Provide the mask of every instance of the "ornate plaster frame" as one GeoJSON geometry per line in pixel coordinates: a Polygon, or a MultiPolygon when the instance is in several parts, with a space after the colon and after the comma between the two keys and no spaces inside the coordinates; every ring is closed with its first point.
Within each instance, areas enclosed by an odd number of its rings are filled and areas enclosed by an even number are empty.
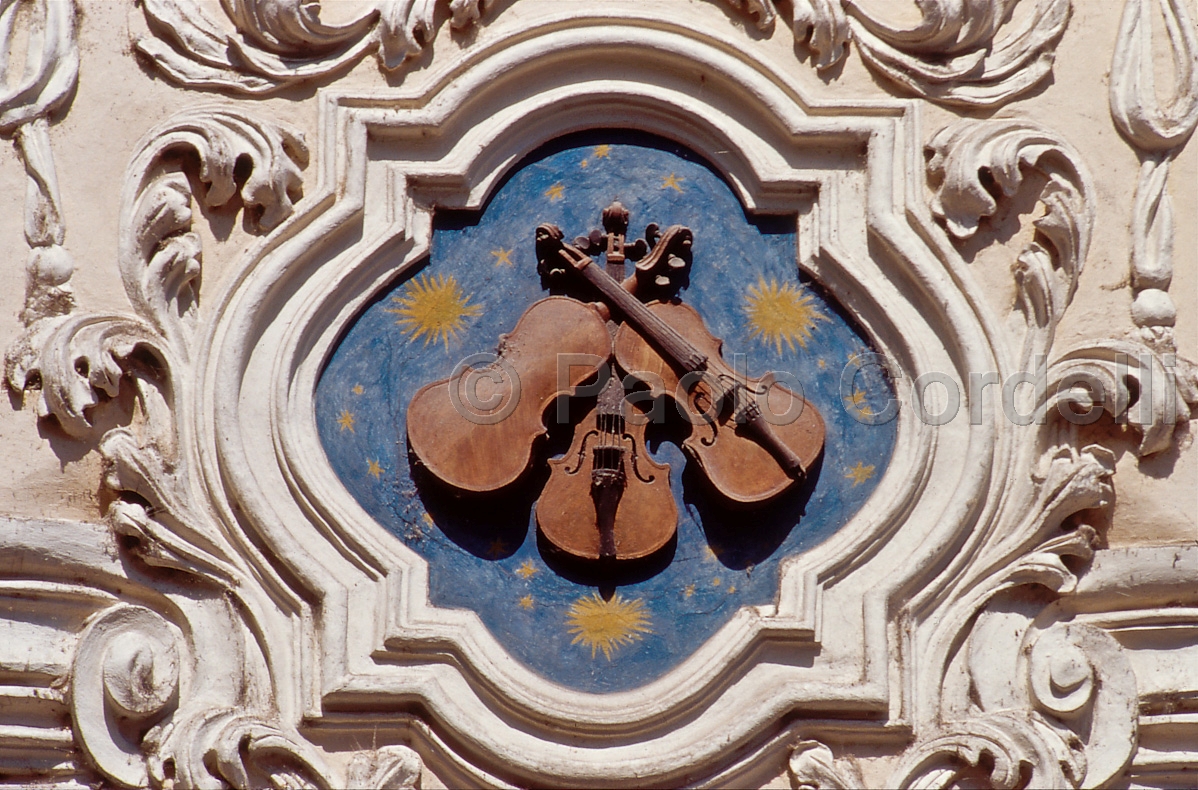
{"type": "Polygon", "coordinates": [[[317,377],[333,343],[362,305],[426,251],[431,231],[426,205],[477,209],[505,168],[544,142],[595,123],[646,130],[677,140],[714,159],[752,211],[802,211],[813,194],[854,188],[830,176],[785,166],[805,137],[864,146],[868,239],[842,239],[837,198],[821,202],[810,268],[858,319],[906,378],[947,370],[963,387],[969,370],[1013,371],[1011,359],[967,277],[908,176],[921,171],[917,105],[907,102],[862,102],[848,107],[810,104],[793,82],[709,34],[633,17],[587,21],[545,18],[388,97],[324,96],[322,182],[303,210],[249,257],[244,277],[219,302],[200,390],[213,393],[197,414],[203,468],[226,520],[257,536],[318,606],[293,635],[290,664],[300,663],[306,716],[318,719],[321,708],[388,707],[419,697],[434,718],[514,775],[533,781],[674,782],[723,761],[729,750],[754,741],[794,709],[810,716],[886,717],[897,728],[909,729],[919,673],[915,652],[895,638],[893,616],[900,593],[922,586],[979,522],[990,522],[1015,438],[995,419],[975,428],[924,426],[903,408],[895,459],[873,498],[848,528],[786,568],[778,606],[743,611],[701,650],[670,675],[635,692],[597,696],[560,690],[512,664],[475,616],[428,607],[424,563],[379,529],[333,477],[317,441],[312,400],[317,377]],[[843,644],[827,644],[819,622],[828,588],[847,589],[855,571],[870,579],[836,603],[862,609],[860,629],[843,644]],[[770,650],[770,638],[801,654],[817,646],[827,659],[811,669],[754,663],[743,654],[770,650]],[[369,161],[368,140],[395,140],[416,162],[383,168],[369,161]],[[339,563],[303,548],[315,530],[342,555],[339,563]],[[360,227],[360,240],[330,256],[320,251],[348,227],[360,227]],[[702,72],[707,91],[697,98],[670,75],[702,72]],[[585,83],[572,78],[571,59],[592,63],[585,83]],[[886,249],[887,269],[874,262],[862,242],[886,249]],[[593,64],[606,58],[620,66],[604,77],[593,64]],[[862,571],[871,559],[901,572],[862,571]],[[590,115],[581,121],[565,110],[583,105],[590,115]],[[318,643],[319,666],[303,652],[318,643]]]}
{"type": "MultiPolygon", "coordinates": [[[[30,303],[27,333],[8,355],[10,386],[39,392],[38,405],[74,436],[99,432],[118,548],[97,529],[86,532],[64,569],[88,584],[28,587],[47,601],[74,595],[96,609],[79,636],[70,706],[89,762],[121,785],[252,786],[264,775],[298,777],[312,785],[412,786],[423,764],[463,784],[529,783],[630,785],[735,782],[787,751],[792,781],[830,787],[860,784],[813,737],[911,744],[890,785],[909,786],[988,767],[993,785],[1100,786],[1126,769],[1135,749],[1137,686],[1109,623],[1162,618],[1149,590],[1143,612],[1068,625],[1072,606],[1124,583],[1110,574],[1078,587],[1094,533],[1076,515],[1109,504],[1112,456],[1055,421],[1018,427],[994,412],[979,424],[924,425],[903,407],[895,459],[872,499],[846,529],[786,567],[777,606],[745,610],[681,668],[636,694],[590,696],[548,686],[511,662],[474,616],[428,607],[423,562],[371,521],[322,462],[311,400],[317,375],[335,339],[362,305],[427,250],[430,207],[478,207],[504,170],[543,141],[593,124],[563,114],[583,102],[610,126],[641,128],[690,145],[720,168],[752,211],[800,213],[800,260],[853,314],[905,379],[944,372],[963,389],[969,372],[1032,373],[1037,355],[1055,354],[1045,390],[1021,405],[1041,412],[1076,398],[1060,385],[1079,373],[1104,383],[1104,409],[1142,429],[1144,454],[1162,450],[1196,399],[1189,370],[1147,345],[1122,340],[1059,353],[1052,341],[1085,260],[1093,214],[1090,182],[1075,151],[1049,131],[1018,121],[962,121],[936,133],[928,147],[933,196],[926,199],[919,105],[913,101],[811,102],[796,82],[728,33],[698,30],[651,7],[587,17],[549,10],[382,95],[322,94],[318,185],[291,210],[308,152],[299,136],[237,110],[199,108],[148,134],[134,159],[122,198],[121,272],[137,316],[72,314],[70,300],[30,303]],[[1043,177],[1036,237],[1013,264],[1024,322],[1020,345],[987,306],[954,246],[1021,189],[1030,171],[1043,177]],[[191,199],[213,206],[243,205],[251,228],[266,233],[211,302],[198,305],[199,239],[191,230],[191,199]],[[1010,613],[986,609],[1011,589],[1035,586],[1064,601],[1023,613],[1018,633],[1029,657],[996,668],[978,657],[1010,613]],[[795,169],[804,142],[861,152],[859,169],[795,169]],[[132,385],[141,408],[131,425],[99,430],[94,411],[132,385]],[[327,766],[316,748],[339,737],[362,743],[350,766],[327,766]],[[96,723],[128,718],[148,727],[140,744],[96,723]],[[1075,663],[1038,661],[1049,639],[1075,663]],[[198,153],[199,176],[173,154],[198,153]],[[1129,380],[1147,397],[1129,411],[1129,380]],[[243,157],[253,168],[244,184],[233,177],[243,157]],[[163,566],[201,581],[183,586],[163,566]],[[229,650],[204,649],[215,633],[229,650]],[[569,66],[586,61],[584,81],[569,66]]],[[[63,553],[41,534],[16,540],[15,568],[63,553]]],[[[1145,552],[1144,562],[1158,573],[1168,558],[1145,552]]]]}

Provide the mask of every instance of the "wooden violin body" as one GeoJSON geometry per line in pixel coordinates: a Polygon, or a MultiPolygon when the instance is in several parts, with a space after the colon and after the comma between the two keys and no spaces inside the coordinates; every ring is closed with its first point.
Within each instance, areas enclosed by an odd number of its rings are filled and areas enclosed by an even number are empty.
{"type": "Polygon", "coordinates": [[[797,456],[803,470],[809,469],[822,452],[826,429],[817,409],[769,375],[755,380],[729,367],[722,357],[722,341],[710,333],[698,312],[687,304],[653,302],[646,306],[651,313],[686,339],[707,359],[705,377],[690,373],[665,358],[655,345],[628,321],[621,325],[614,342],[615,357],[620,366],[649,386],[654,395],[670,395],[683,406],[692,425],[692,433],[682,446],[697,463],[713,486],[731,500],[744,503],[761,502],[781,494],[801,478],[788,471],[744,422],[737,422],[734,402],[710,383],[713,378],[743,387],[756,401],[777,440],[797,456]]]}
{"type": "Polygon", "coordinates": [[[579,425],[568,453],[560,459],[549,459],[551,473],[536,507],[537,524],[546,539],[560,549],[579,558],[631,560],[649,556],[666,545],[675,533],[679,515],[669,483],[670,466],[654,461],[645,450],[644,437],[647,418],[626,419],[632,409],[623,399],[623,388],[619,387],[617,407],[607,409],[601,401],[579,425]]]}
{"type": "Polygon", "coordinates": [[[593,306],[568,297],[554,296],[536,302],[524,313],[511,333],[502,336],[497,360],[482,368],[459,367],[454,376],[424,386],[412,397],[406,418],[408,445],[420,463],[441,481],[471,493],[496,491],[516,481],[532,462],[534,442],[547,432],[543,413],[560,395],[569,394],[611,356],[611,338],[605,322],[593,306]],[[559,364],[563,358],[574,364],[559,364]]]}

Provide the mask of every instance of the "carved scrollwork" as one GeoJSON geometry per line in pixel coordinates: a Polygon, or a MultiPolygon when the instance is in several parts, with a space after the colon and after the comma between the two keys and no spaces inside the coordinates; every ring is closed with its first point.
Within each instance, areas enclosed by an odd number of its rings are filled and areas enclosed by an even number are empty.
{"type": "Polygon", "coordinates": [[[177,705],[180,686],[180,641],[173,627],[161,616],[144,607],[119,604],[94,617],[82,636],[75,658],[72,685],[72,713],[78,739],[91,760],[107,777],[127,787],[145,787],[148,779],[140,744],[140,733],[155,725],[177,705]]]}
{"type": "Polygon", "coordinates": [[[1135,675],[1122,647],[1110,634],[1096,627],[1074,623],[1058,624],[1032,636],[1028,658],[1028,684],[1033,702],[1042,713],[1066,724],[1085,745],[1085,785],[1091,787],[1102,787],[1123,771],[1134,752],[1137,738],[1138,704],[1135,675]]]}
{"type": "Polygon", "coordinates": [[[1018,287],[1018,299],[1028,324],[1021,369],[1027,369],[1034,355],[1048,352],[1057,326],[1073,297],[1088,251],[1095,215],[1091,180],[1076,150],[1049,130],[1027,122],[1009,120],[977,121],[965,120],[937,132],[927,147],[932,155],[927,168],[936,187],[931,210],[955,239],[968,239],[976,233],[983,218],[995,217],[1001,200],[1008,200],[1018,193],[1026,178],[1025,169],[1038,171],[1046,181],[1038,197],[1046,212],[1033,222],[1038,234],[1021,252],[1012,268],[1018,287]]]}
{"type": "Polygon", "coordinates": [[[959,722],[959,727],[926,740],[906,755],[886,786],[915,790],[974,786],[1005,790],[1027,787],[1046,788],[1071,788],[1079,786],[1085,772],[1084,761],[1071,749],[1063,736],[1037,716],[1013,711],[1006,711],[959,722]]]}
{"type": "MultiPolygon", "coordinates": [[[[196,88],[218,88],[249,94],[266,94],[296,83],[337,73],[373,50],[386,70],[396,70],[426,47],[436,31],[438,6],[447,6],[453,27],[464,28],[478,21],[485,6],[484,0],[374,0],[355,18],[341,25],[326,25],[320,21],[320,4],[277,0],[231,0],[222,4],[224,19],[215,19],[196,4],[176,0],[147,0],[142,4],[153,35],[139,40],[136,48],[175,81],[196,88]]],[[[922,19],[913,27],[896,26],[873,10],[850,0],[796,0],[793,21],[795,38],[808,46],[818,69],[828,69],[846,58],[849,41],[855,41],[865,64],[891,82],[921,97],[950,106],[998,106],[1034,88],[1051,73],[1056,45],[1070,20],[1070,0],[1038,0],[1028,13],[1012,14],[1020,0],[945,0],[919,3],[922,19]]],[[[723,0],[752,19],[760,30],[772,29],[778,15],[775,0],[723,0]]]]}
{"type": "Polygon", "coordinates": [[[194,110],[151,133],[134,156],[122,200],[120,266],[127,293],[136,311],[172,342],[176,353],[186,354],[182,322],[197,307],[201,256],[199,237],[192,232],[190,162],[177,158],[180,151],[198,156],[195,197],[209,209],[228,206],[239,197],[248,229],[256,233],[268,233],[294,212],[294,202],[302,195],[302,168],[308,164],[308,152],[301,134],[283,125],[257,122],[238,112],[214,107],[194,110]],[[248,165],[249,173],[241,184],[236,171],[239,165],[248,165]]]}
{"type": "Polygon", "coordinates": [[[217,22],[196,3],[179,0],[145,0],[143,8],[151,29],[158,37],[144,37],[136,43],[137,49],[177,82],[193,87],[219,88],[252,95],[266,94],[305,80],[333,74],[348,67],[373,50],[385,70],[396,70],[424,48],[436,33],[438,7],[448,7],[453,27],[464,28],[480,19],[485,0],[374,0],[355,18],[341,25],[327,25],[320,21],[320,3],[291,0],[230,0],[221,5],[225,18],[217,22]]]}
{"type": "Polygon", "coordinates": [[[349,786],[373,788],[380,790],[412,790],[419,787],[423,764],[418,754],[410,748],[402,746],[385,746],[372,751],[360,752],[353,758],[348,769],[347,782],[349,786]]]}
{"type": "Polygon", "coordinates": [[[39,416],[53,416],[67,433],[78,439],[97,440],[106,470],[104,481],[117,495],[108,512],[116,531],[137,538],[146,561],[202,574],[229,584],[235,575],[232,556],[206,507],[193,491],[192,459],[187,456],[181,434],[189,429],[178,421],[190,413],[190,323],[198,306],[201,249],[198,235],[191,231],[193,186],[196,198],[209,207],[227,206],[237,197],[245,208],[245,223],[254,232],[268,232],[289,216],[300,193],[301,169],[308,161],[302,137],[285,127],[257,122],[239,113],[215,108],[195,110],[153,131],[133,158],[123,196],[119,263],[126,291],[138,317],[90,314],[45,318],[33,324],[8,352],[7,382],[14,391],[35,391],[39,416]],[[95,436],[98,405],[119,397],[123,381],[128,383],[138,405],[128,426],[106,427],[103,436],[95,436]]]}
{"type": "MultiPolygon", "coordinates": [[[[879,16],[875,8],[850,0],[795,0],[793,22],[795,38],[806,45],[817,68],[824,71],[845,59],[850,42],[855,42],[863,60],[875,72],[920,97],[946,105],[983,107],[1000,105],[1031,90],[1050,74],[1056,47],[1072,14],[1069,0],[1037,0],[1033,9],[1017,18],[1013,13],[1020,0],[938,0],[934,2],[916,2],[923,17],[912,27],[898,26],[879,16]]],[[[759,28],[772,24],[776,12],[772,0],[762,0],[755,15],[759,28]]]]}
{"type": "Polygon", "coordinates": [[[1045,409],[1072,409],[1071,403],[1087,413],[1094,407],[1100,407],[1117,420],[1135,426],[1141,433],[1139,455],[1146,456],[1166,450],[1171,444],[1176,426],[1188,421],[1198,404],[1198,373],[1192,363],[1171,354],[1163,355],[1146,345],[1129,341],[1112,340],[1068,351],[1050,366],[1045,409]]]}
{"type": "Polygon", "coordinates": [[[792,787],[796,790],[847,790],[864,786],[861,776],[856,770],[838,765],[830,749],[819,741],[802,740],[793,747],[788,763],[788,771],[792,787]]]}

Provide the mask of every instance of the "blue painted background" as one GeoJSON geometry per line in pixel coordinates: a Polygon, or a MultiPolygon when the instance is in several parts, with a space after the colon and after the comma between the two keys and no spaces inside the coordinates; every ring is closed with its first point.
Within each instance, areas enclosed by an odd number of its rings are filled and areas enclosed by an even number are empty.
{"type": "MultiPolygon", "coordinates": [[[[430,258],[362,312],[333,353],[316,390],[318,428],[331,464],[352,494],[386,528],[428,560],[433,604],[474,609],[508,651],[538,673],[567,687],[596,692],[630,689],[660,676],[693,652],[742,606],[775,601],[780,560],[811,548],[842,527],[869,497],[891,456],[897,423],[870,425],[853,418],[840,396],[840,374],[850,357],[870,349],[862,337],[814,283],[801,283],[796,261],[794,218],[751,221],[724,180],[690,152],[642,135],[606,132],[565,140],[530,157],[497,190],[480,216],[438,215],[430,258]],[[585,569],[548,565],[539,549],[532,506],[544,478],[542,462],[519,492],[466,503],[412,476],[404,430],[407,405],[419,386],[448,376],[460,358],[491,351],[529,305],[546,294],[537,275],[532,231],[539,222],[556,222],[570,239],[599,226],[600,211],[617,198],[631,211],[629,239],[640,238],[646,223],[685,224],[694,230],[694,262],[684,299],[703,315],[712,333],[725,339],[725,354],[745,353],[751,376],[777,369],[794,373],[805,386],[804,396],[818,407],[828,427],[825,455],[814,484],[764,508],[748,512],[727,510],[688,466],[677,444],[685,435],[677,425],[650,432],[650,449],[658,460],[669,463],[680,514],[677,542],[660,556],[615,581],[620,597],[643,602],[651,632],[607,657],[573,641],[566,622],[570,605],[598,590],[585,569]],[[450,344],[409,339],[388,309],[421,274],[453,276],[478,312],[450,344]],[[780,350],[752,336],[745,308],[746,290],[764,278],[807,288],[828,320],[818,323],[806,348],[780,350]],[[511,249],[509,267],[495,252],[511,249]]],[[[857,377],[867,405],[879,413],[891,396],[890,384],[868,370],[857,377]]],[[[571,437],[563,430],[541,455],[564,453],[571,437]]]]}

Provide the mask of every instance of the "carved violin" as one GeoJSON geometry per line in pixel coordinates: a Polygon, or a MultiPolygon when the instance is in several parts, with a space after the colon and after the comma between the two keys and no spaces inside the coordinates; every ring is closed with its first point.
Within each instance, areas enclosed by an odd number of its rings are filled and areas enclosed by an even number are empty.
{"type": "MultiPolygon", "coordinates": [[[[608,307],[625,317],[613,344],[618,365],[649,386],[654,396],[669,395],[684,403],[694,428],[682,447],[698,464],[711,484],[728,499],[743,503],[763,502],[778,495],[803,479],[822,451],[826,428],[816,408],[770,375],[755,379],[733,369],[722,357],[722,341],[711,334],[695,309],[677,302],[642,303],[629,289],[639,290],[635,283],[621,284],[602,271],[590,256],[563,240],[561,230],[547,223],[537,228],[537,258],[543,274],[552,277],[571,273],[591,285],[608,307]]],[[[653,287],[669,277],[658,268],[670,265],[669,245],[690,246],[690,231],[676,225],[654,246],[657,258],[637,267],[637,278],[653,287]]]]}
{"type": "Polygon", "coordinates": [[[537,524],[545,538],[558,548],[580,558],[629,560],[647,557],[668,544],[676,529],[678,515],[669,480],[670,466],[656,462],[645,450],[644,435],[647,418],[629,413],[633,408],[626,399],[622,384],[612,376],[600,393],[598,404],[582,422],[565,457],[548,461],[551,473],[536,507],[537,524]]]}
{"type": "MultiPolygon", "coordinates": [[[[550,476],[536,506],[537,523],[543,536],[559,549],[582,559],[629,560],[646,557],[663,548],[674,535],[679,515],[670,487],[670,466],[656,462],[645,449],[644,435],[648,419],[629,403],[615,366],[608,364],[600,367],[601,387],[596,406],[578,426],[571,447],[562,459],[549,459],[550,476]]],[[[606,252],[606,278],[622,277],[626,253],[641,259],[648,248],[644,240],[627,250],[625,246],[628,212],[617,202],[602,213],[606,234],[592,233],[592,238],[579,240],[606,252]]],[[[608,331],[617,332],[616,326],[609,322],[608,331]]]]}
{"type": "Polygon", "coordinates": [[[515,482],[531,464],[536,440],[547,432],[543,413],[559,396],[572,394],[577,386],[593,376],[611,356],[611,337],[605,320],[594,306],[565,296],[552,296],[534,303],[521,317],[511,333],[501,336],[496,360],[479,368],[461,365],[452,376],[424,386],[411,399],[406,420],[408,443],[419,462],[441,481],[470,492],[493,492],[515,482]],[[559,354],[570,354],[574,360],[591,360],[590,365],[559,366],[559,354]]]}

